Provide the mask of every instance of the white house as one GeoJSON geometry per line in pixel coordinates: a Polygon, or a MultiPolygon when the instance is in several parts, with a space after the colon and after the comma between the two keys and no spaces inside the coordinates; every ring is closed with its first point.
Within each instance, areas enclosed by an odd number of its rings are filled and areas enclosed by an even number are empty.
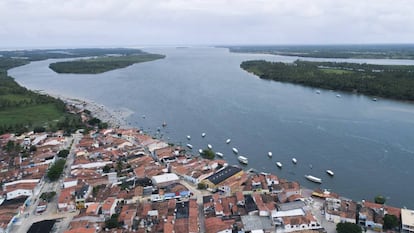
{"type": "Polygon", "coordinates": [[[401,219],[402,227],[401,232],[406,233],[414,233],[414,210],[405,209],[401,209],[401,219]]]}
{"type": "Polygon", "coordinates": [[[155,176],[154,175],[151,179],[153,183],[153,185],[160,186],[166,186],[170,184],[175,183],[179,181],[179,177],[176,174],[172,173],[166,173],[161,175],[155,176]]]}

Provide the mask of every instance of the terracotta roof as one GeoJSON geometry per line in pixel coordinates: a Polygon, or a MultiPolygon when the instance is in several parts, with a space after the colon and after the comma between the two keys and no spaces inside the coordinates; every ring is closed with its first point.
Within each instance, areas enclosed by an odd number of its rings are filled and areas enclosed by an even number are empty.
{"type": "Polygon", "coordinates": [[[65,231],[63,232],[65,233],[94,233],[96,232],[94,228],[75,228],[77,229],[73,229],[65,231]]]}

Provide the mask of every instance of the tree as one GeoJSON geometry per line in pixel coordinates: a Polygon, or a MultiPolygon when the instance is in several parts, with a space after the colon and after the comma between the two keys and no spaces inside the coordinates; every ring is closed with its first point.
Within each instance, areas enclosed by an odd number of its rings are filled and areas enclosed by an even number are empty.
{"type": "Polygon", "coordinates": [[[111,168],[107,165],[106,164],[103,168],[103,172],[105,173],[109,173],[111,168]]]}
{"type": "Polygon", "coordinates": [[[338,223],[336,227],[336,229],[337,233],[362,233],[362,230],[360,226],[356,224],[347,222],[343,223],[338,223]]]}
{"type": "Polygon", "coordinates": [[[118,214],[115,214],[111,215],[110,219],[106,220],[105,223],[105,228],[110,228],[108,229],[117,228],[121,225],[120,224],[118,221],[118,214]]]}
{"type": "Polygon", "coordinates": [[[50,202],[52,198],[56,195],[56,192],[52,191],[53,192],[45,192],[41,194],[40,198],[48,202],[50,202]]]}
{"type": "Polygon", "coordinates": [[[47,177],[52,181],[54,181],[58,180],[63,171],[65,164],[66,161],[62,159],[59,159],[50,167],[47,173],[47,177]]]}
{"type": "Polygon", "coordinates": [[[375,203],[380,204],[385,204],[386,200],[386,198],[385,197],[381,195],[377,195],[375,198],[375,203]]]}
{"type": "Polygon", "coordinates": [[[201,154],[202,157],[207,159],[211,159],[211,160],[215,158],[215,153],[210,149],[204,149],[201,154]]]}
{"type": "Polygon", "coordinates": [[[384,223],[383,227],[384,229],[385,230],[389,230],[394,229],[399,226],[398,218],[395,215],[385,214],[384,219],[383,217],[384,223]]]}
{"type": "Polygon", "coordinates": [[[203,183],[198,183],[197,188],[201,190],[204,189],[206,189],[206,185],[203,183]]]}
{"type": "Polygon", "coordinates": [[[68,156],[69,152],[69,150],[65,149],[58,152],[58,157],[65,158],[68,156]]]}

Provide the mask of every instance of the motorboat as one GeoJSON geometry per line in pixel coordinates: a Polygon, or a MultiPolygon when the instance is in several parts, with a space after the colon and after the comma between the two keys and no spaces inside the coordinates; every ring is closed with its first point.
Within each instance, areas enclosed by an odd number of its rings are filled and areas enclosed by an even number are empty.
{"type": "Polygon", "coordinates": [[[271,157],[272,157],[272,152],[268,152],[268,156],[271,157]]]}
{"type": "Polygon", "coordinates": [[[223,153],[219,152],[216,152],[216,155],[222,158],[224,156],[223,153]]]}
{"type": "Polygon", "coordinates": [[[297,159],[296,158],[292,158],[292,162],[295,164],[297,164],[297,159]]]}
{"type": "Polygon", "coordinates": [[[316,94],[320,94],[321,93],[320,90],[316,90],[316,94]]]}
{"type": "Polygon", "coordinates": [[[192,149],[194,147],[190,144],[186,144],[186,146],[190,149],[192,149]]]}
{"type": "Polygon", "coordinates": [[[339,94],[336,95],[337,98],[341,98],[341,95],[339,94]]]}
{"type": "Polygon", "coordinates": [[[210,144],[208,144],[207,147],[211,150],[212,149],[212,145],[210,144]]]}
{"type": "Polygon", "coordinates": [[[191,136],[189,135],[187,135],[187,139],[190,140],[191,140],[191,136]]]}
{"type": "Polygon", "coordinates": [[[201,135],[203,137],[207,136],[205,135],[207,134],[203,132],[201,135]]]}
{"type": "Polygon", "coordinates": [[[203,151],[204,150],[200,149],[198,150],[201,155],[203,152],[203,151]]]}
{"type": "Polygon", "coordinates": [[[231,140],[230,138],[226,140],[226,144],[228,144],[232,141],[231,140]]]}
{"type": "Polygon", "coordinates": [[[244,164],[248,164],[248,158],[247,158],[243,156],[238,156],[238,158],[239,162],[244,164]]]}
{"type": "Polygon", "coordinates": [[[313,182],[318,183],[322,183],[322,179],[319,178],[311,175],[305,175],[305,178],[313,182]]]}
{"type": "Polygon", "coordinates": [[[232,151],[236,154],[238,154],[238,150],[236,148],[232,148],[232,151]]]}
{"type": "Polygon", "coordinates": [[[282,163],[280,162],[276,162],[276,166],[280,168],[282,168],[282,163]]]}
{"type": "Polygon", "coordinates": [[[326,170],[326,173],[330,175],[330,176],[334,176],[334,172],[331,170],[326,170]]]}

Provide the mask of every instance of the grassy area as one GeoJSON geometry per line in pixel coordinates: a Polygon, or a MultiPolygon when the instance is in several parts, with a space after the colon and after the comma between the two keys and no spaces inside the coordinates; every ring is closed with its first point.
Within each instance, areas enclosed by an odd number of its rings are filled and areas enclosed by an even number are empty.
{"type": "Polygon", "coordinates": [[[33,126],[43,126],[44,124],[48,124],[48,122],[58,121],[60,119],[64,116],[64,112],[57,108],[55,104],[40,104],[36,105],[24,107],[10,108],[0,111],[0,125],[12,125],[21,124],[23,125],[30,124],[33,126]]]}
{"type": "Polygon", "coordinates": [[[345,74],[351,74],[355,72],[349,70],[335,69],[326,69],[323,68],[319,70],[321,71],[328,74],[336,74],[340,75],[345,74]]]}
{"type": "Polygon", "coordinates": [[[87,59],[77,60],[73,61],[52,63],[49,67],[53,70],[58,73],[64,73],[87,74],[96,74],[127,67],[136,63],[151,61],[164,58],[164,55],[152,54],[133,54],[135,55],[113,56],[109,56],[87,59]]]}

